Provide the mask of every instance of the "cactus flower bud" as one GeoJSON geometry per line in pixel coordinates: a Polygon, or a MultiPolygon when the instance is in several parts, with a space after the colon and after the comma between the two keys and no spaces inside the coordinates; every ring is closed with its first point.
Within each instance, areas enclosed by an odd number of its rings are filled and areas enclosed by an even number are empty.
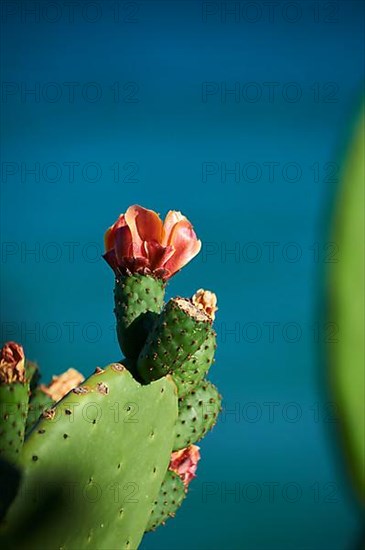
{"type": "Polygon", "coordinates": [[[204,311],[212,321],[215,319],[215,313],[218,309],[217,304],[217,299],[216,294],[208,290],[199,289],[192,297],[192,303],[199,309],[204,311]]]}
{"type": "Polygon", "coordinates": [[[25,382],[25,358],[22,346],[14,342],[7,342],[0,351],[0,383],[10,384],[14,382],[25,382]]]}
{"type": "Polygon", "coordinates": [[[180,477],[183,482],[186,490],[192,478],[196,477],[195,473],[197,468],[198,461],[200,460],[200,456],[199,447],[195,445],[190,445],[190,446],[178,451],[172,453],[170,463],[169,469],[175,472],[180,477]]]}
{"type": "Polygon", "coordinates": [[[151,274],[164,280],[168,279],[190,261],[200,251],[201,242],[197,237],[190,222],[179,212],[170,210],[163,222],[157,213],[137,205],[133,205],[127,209],[126,214],[121,214],[115,223],[105,232],[105,251],[104,258],[116,273],[129,274],[139,273],[144,274],[151,274]]]}

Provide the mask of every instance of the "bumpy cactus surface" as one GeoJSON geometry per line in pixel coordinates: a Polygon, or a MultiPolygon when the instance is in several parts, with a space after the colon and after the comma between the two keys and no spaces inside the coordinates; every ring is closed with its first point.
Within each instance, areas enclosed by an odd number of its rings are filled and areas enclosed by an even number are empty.
{"type": "Polygon", "coordinates": [[[100,369],[80,386],[72,391],[54,407],[45,411],[41,419],[26,441],[19,462],[24,474],[20,490],[7,519],[7,535],[20,546],[31,548],[83,548],[88,545],[92,548],[136,548],[142,536],[154,502],[169,463],[176,415],[176,389],[172,381],[166,378],[148,386],[139,385],[121,364],[112,364],[104,370],[100,369]],[[35,524],[28,532],[19,531],[19,520],[33,525],[35,508],[45,516],[41,528],[35,524]]]}
{"type": "Polygon", "coordinates": [[[175,512],[177,511],[186,495],[184,485],[179,476],[179,475],[170,470],[168,470],[162,483],[160,489],[160,491],[154,503],[146,529],[146,531],[154,530],[161,525],[170,517],[174,517],[175,512]]]}
{"type": "Polygon", "coordinates": [[[208,332],[205,338],[200,346],[193,354],[188,356],[182,364],[177,368],[173,370],[172,375],[177,386],[180,399],[192,391],[207,374],[210,367],[214,360],[214,355],[216,347],[216,333],[211,328],[208,332]]]}
{"type": "Polygon", "coordinates": [[[188,394],[179,398],[179,411],[177,423],[175,431],[174,450],[179,450],[199,441],[215,424],[221,408],[221,398],[217,390],[214,385],[204,380],[188,394]]]}
{"type": "Polygon", "coordinates": [[[73,369],[53,378],[48,385],[39,383],[40,372],[37,366],[21,357],[16,362],[3,347],[2,356],[7,360],[3,365],[0,392],[3,407],[20,406],[14,425],[2,419],[0,456],[8,462],[0,463],[0,482],[5,485],[6,498],[0,499],[0,516],[8,510],[1,524],[2,543],[7,547],[37,549],[136,549],[145,531],[154,530],[175,514],[185,497],[190,483],[195,476],[200,455],[199,448],[195,445],[215,424],[221,405],[221,398],[217,390],[205,377],[214,360],[216,341],[213,325],[217,299],[213,293],[199,289],[192,298],[173,297],[165,305],[164,298],[167,280],[199,252],[201,245],[187,219],[178,212],[170,211],[163,222],[155,212],[132,205],[105,234],[105,259],[115,273],[114,295],[117,338],[126,358],[103,369],[99,368],[85,382],[82,375],[73,369]],[[15,467],[12,485],[6,481],[6,470],[15,467]],[[25,428],[28,433],[23,444],[25,428]]]}
{"type": "Polygon", "coordinates": [[[117,323],[117,335],[120,347],[126,357],[133,360],[137,358],[144,344],[153,323],[163,307],[165,285],[163,281],[150,276],[136,274],[129,276],[121,276],[116,278],[114,293],[115,303],[115,312],[117,323]]]}
{"type": "Polygon", "coordinates": [[[206,314],[194,306],[190,300],[175,297],[168,302],[148,336],[145,344],[137,360],[137,371],[145,382],[157,379],[182,367],[185,360],[191,357],[200,347],[209,333],[211,320],[206,314]]]}

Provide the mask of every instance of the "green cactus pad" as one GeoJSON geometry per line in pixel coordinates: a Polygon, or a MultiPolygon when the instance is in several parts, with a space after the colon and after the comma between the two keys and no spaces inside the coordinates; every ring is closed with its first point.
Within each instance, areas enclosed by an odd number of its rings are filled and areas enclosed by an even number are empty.
{"type": "Polygon", "coordinates": [[[211,329],[206,338],[199,348],[190,358],[185,360],[181,367],[174,371],[172,374],[175,384],[177,385],[179,397],[183,397],[194,389],[205,376],[213,362],[216,346],[216,333],[211,329]]]}
{"type": "Polygon", "coordinates": [[[122,364],[112,364],[104,370],[100,369],[80,386],[74,389],[51,409],[47,410],[25,443],[21,457],[23,476],[21,487],[6,519],[5,543],[15,548],[37,549],[41,548],[71,550],[91,549],[106,550],[113,548],[132,550],[137,548],[143,535],[152,508],[169,463],[177,414],[177,397],[175,384],[169,377],[144,387],[137,383],[122,364]]]}
{"type": "Polygon", "coordinates": [[[15,463],[18,461],[20,452],[24,442],[25,428],[28,408],[29,392],[29,382],[25,380],[22,382],[4,383],[0,384],[0,458],[6,460],[11,463],[15,463]]]}
{"type": "Polygon", "coordinates": [[[41,387],[37,386],[31,393],[31,396],[29,402],[28,413],[26,423],[26,434],[34,426],[39,419],[41,415],[46,409],[51,407],[54,403],[51,397],[44,392],[41,387]]]}
{"type": "Polygon", "coordinates": [[[195,389],[184,397],[179,398],[179,412],[175,430],[175,438],[173,450],[179,450],[189,446],[200,440],[215,424],[219,413],[221,409],[221,397],[214,385],[204,379],[195,389]]]}
{"type": "Polygon", "coordinates": [[[194,306],[189,299],[175,298],[168,302],[155,323],[137,360],[137,370],[141,378],[147,383],[152,380],[156,380],[169,373],[181,368],[185,360],[190,358],[200,347],[211,329],[211,320],[206,314],[194,306]]]}
{"type": "Polygon", "coordinates": [[[27,379],[29,383],[30,389],[31,390],[33,390],[37,385],[41,376],[39,368],[37,364],[37,363],[30,361],[26,359],[25,362],[25,370],[27,379]]]}
{"type": "Polygon", "coordinates": [[[162,483],[157,497],[154,503],[146,530],[147,531],[155,530],[156,528],[165,523],[169,517],[173,517],[185,498],[186,493],[184,485],[179,476],[174,472],[170,470],[167,470],[165,477],[162,483]]]}
{"type": "Polygon", "coordinates": [[[148,333],[156,317],[160,312],[163,306],[164,295],[165,291],[165,284],[162,280],[146,275],[135,274],[130,276],[121,276],[116,278],[114,291],[115,309],[114,308],[117,324],[117,333],[118,341],[122,351],[127,359],[136,360],[145,342],[148,333]]]}

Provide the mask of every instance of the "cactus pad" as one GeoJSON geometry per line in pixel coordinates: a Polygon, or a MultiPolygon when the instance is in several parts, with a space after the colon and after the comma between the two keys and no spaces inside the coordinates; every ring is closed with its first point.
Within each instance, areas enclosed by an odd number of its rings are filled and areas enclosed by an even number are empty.
{"type": "Polygon", "coordinates": [[[26,434],[33,427],[40,417],[44,410],[51,407],[54,402],[51,397],[44,392],[42,388],[38,386],[32,391],[28,409],[28,413],[26,421],[26,434]]]}
{"type": "Polygon", "coordinates": [[[182,364],[182,366],[173,372],[172,376],[176,385],[177,385],[179,397],[183,397],[188,393],[192,391],[197,384],[204,378],[208,371],[214,360],[214,355],[216,347],[216,336],[214,331],[210,330],[206,338],[197,351],[188,359],[182,364]]]}
{"type": "Polygon", "coordinates": [[[221,397],[214,385],[204,379],[195,389],[184,397],[179,398],[179,413],[175,431],[175,435],[174,450],[182,449],[198,441],[215,425],[221,406],[221,397]]]}
{"type": "Polygon", "coordinates": [[[163,305],[165,286],[162,280],[146,275],[135,274],[135,275],[116,277],[114,293],[115,305],[114,310],[117,322],[117,335],[120,347],[126,358],[133,360],[137,358],[145,342],[148,333],[154,321],[156,316],[161,310],[163,305]]]}
{"type": "Polygon", "coordinates": [[[25,368],[25,361],[23,349],[15,343],[10,342],[1,349],[0,372],[0,458],[14,464],[18,461],[20,451],[23,445],[29,397],[29,381],[27,378],[25,368]]]}
{"type": "Polygon", "coordinates": [[[144,387],[137,383],[122,364],[114,364],[104,369],[97,369],[96,373],[62,399],[54,408],[47,410],[25,443],[20,462],[23,469],[23,479],[19,493],[8,514],[6,535],[15,547],[38,548],[61,548],[65,550],[92,548],[104,549],[119,548],[132,550],[138,547],[170,459],[174,427],[177,415],[177,397],[175,384],[168,378],[144,387]]]}
{"type": "Polygon", "coordinates": [[[185,488],[183,483],[179,476],[175,472],[168,470],[162,483],[157,497],[154,503],[146,530],[147,531],[154,530],[166,521],[169,517],[173,517],[180,506],[186,494],[185,488]]]}
{"type": "Polygon", "coordinates": [[[169,301],[161,313],[152,329],[140,354],[137,361],[137,370],[142,379],[146,382],[157,379],[180,368],[186,359],[190,358],[200,347],[211,329],[211,320],[207,315],[192,304],[190,300],[179,298],[174,298],[169,301]]]}
{"type": "Polygon", "coordinates": [[[37,385],[41,376],[39,368],[37,364],[37,363],[30,361],[26,359],[25,362],[25,367],[26,377],[29,383],[30,390],[33,390],[37,385]]]}

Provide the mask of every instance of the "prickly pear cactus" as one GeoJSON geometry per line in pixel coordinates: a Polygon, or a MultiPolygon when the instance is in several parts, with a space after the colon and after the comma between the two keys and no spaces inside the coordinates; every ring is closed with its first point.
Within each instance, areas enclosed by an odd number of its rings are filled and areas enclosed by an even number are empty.
{"type": "Polygon", "coordinates": [[[147,386],[138,385],[122,364],[112,364],[104,370],[100,369],[83,384],[72,391],[52,409],[47,410],[25,443],[20,460],[23,471],[23,478],[19,493],[8,515],[5,536],[15,547],[34,548],[62,548],[66,550],[85,548],[109,549],[114,548],[133,549],[138,547],[169,462],[177,411],[176,388],[171,379],[165,378],[147,386]]]}
{"type": "Polygon", "coordinates": [[[105,235],[105,259],[115,273],[114,295],[117,337],[122,351],[126,357],[123,363],[114,363],[103,369],[98,368],[85,382],[78,371],[70,369],[46,385],[39,383],[40,372],[36,364],[28,362],[19,369],[18,360],[9,371],[10,355],[5,353],[6,362],[0,370],[0,400],[6,408],[13,399],[15,404],[24,403],[26,411],[10,424],[7,414],[0,419],[0,479],[1,483],[0,518],[6,514],[1,527],[1,545],[10,548],[73,550],[94,549],[137,549],[144,532],[155,529],[175,514],[185,497],[190,483],[195,476],[200,455],[199,448],[194,444],[214,426],[220,409],[221,398],[216,388],[204,378],[214,360],[216,341],[212,325],[217,307],[215,293],[201,289],[191,298],[172,298],[164,305],[165,286],[168,280],[199,252],[201,245],[189,221],[180,212],[170,211],[163,222],[155,212],[134,205],[121,215],[105,235]],[[5,460],[17,460],[17,469],[1,458],[1,451],[5,460]],[[25,424],[28,433],[23,445],[25,424]]]}

